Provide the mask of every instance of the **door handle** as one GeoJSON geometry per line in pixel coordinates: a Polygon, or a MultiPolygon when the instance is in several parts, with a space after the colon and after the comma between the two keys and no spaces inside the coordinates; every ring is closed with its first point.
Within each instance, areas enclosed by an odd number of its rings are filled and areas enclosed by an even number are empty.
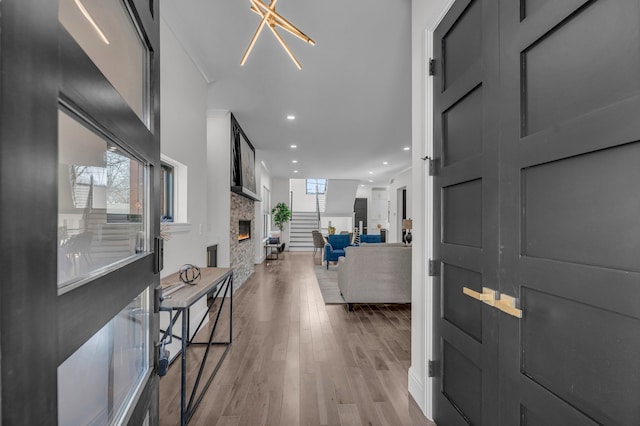
{"type": "Polygon", "coordinates": [[[494,306],[503,312],[508,314],[517,318],[522,318],[522,310],[516,307],[516,298],[505,294],[501,294],[499,300],[495,300],[494,306]]]}
{"type": "Polygon", "coordinates": [[[495,297],[495,292],[492,288],[483,287],[482,293],[477,292],[467,287],[463,287],[463,293],[468,296],[472,298],[483,302],[489,305],[493,306],[496,300],[495,297]]]}

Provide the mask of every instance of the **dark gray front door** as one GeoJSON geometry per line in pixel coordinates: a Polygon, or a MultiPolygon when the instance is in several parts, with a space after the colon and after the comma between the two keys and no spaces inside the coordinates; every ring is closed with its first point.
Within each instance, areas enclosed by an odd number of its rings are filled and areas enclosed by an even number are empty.
{"type": "Polygon", "coordinates": [[[157,0],[73,1],[2,0],[1,4],[0,171],[0,233],[2,241],[0,300],[2,424],[141,424],[158,422],[158,380],[155,370],[157,328],[153,290],[160,282],[154,267],[154,237],[159,234],[160,117],[159,112],[159,13],[157,0]]]}
{"type": "Polygon", "coordinates": [[[500,327],[502,424],[544,425],[640,425],[640,185],[640,2],[636,0],[558,1],[529,1],[524,2],[500,1],[501,84],[502,88],[500,171],[501,229],[502,248],[500,291],[519,298],[523,314],[522,321],[502,313],[500,327]]]}
{"type": "Polygon", "coordinates": [[[440,265],[436,310],[438,359],[435,417],[439,425],[640,425],[640,220],[640,119],[640,2],[636,0],[511,1],[463,0],[456,2],[434,35],[436,68],[434,122],[436,156],[439,163],[436,180],[436,251],[440,265]],[[481,295],[483,286],[496,291],[481,295]]]}
{"type": "Polygon", "coordinates": [[[436,225],[434,231],[435,255],[439,262],[439,277],[435,290],[435,312],[437,360],[438,373],[434,386],[436,422],[440,425],[486,424],[495,425],[497,421],[497,311],[469,294],[480,298],[484,288],[495,288],[498,280],[498,211],[497,126],[495,102],[497,69],[497,9],[494,2],[477,0],[456,2],[434,35],[434,57],[436,68],[434,83],[435,102],[434,149],[438,164],[434,193],[436,225]]]}

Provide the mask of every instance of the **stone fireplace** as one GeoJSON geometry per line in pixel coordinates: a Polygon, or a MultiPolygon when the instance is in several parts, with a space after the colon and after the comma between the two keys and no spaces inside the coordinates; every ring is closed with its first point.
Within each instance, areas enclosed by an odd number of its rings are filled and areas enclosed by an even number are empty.
{"type": "Polygon", "coordinates": [[[230,215],[230,265],[234,271],[234,290],[243,284],[254,272],[254,246],[251,242],[251,236],[255,234],[255,222],[254,218],[255,214],[254,201],[235,193],[231,192],[230,215]]]}

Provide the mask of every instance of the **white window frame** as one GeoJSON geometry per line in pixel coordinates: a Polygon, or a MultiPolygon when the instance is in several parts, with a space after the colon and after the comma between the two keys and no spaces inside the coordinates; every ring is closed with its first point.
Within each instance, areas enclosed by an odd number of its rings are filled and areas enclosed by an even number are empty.
{"type": "Polygon", "coordinates": [[[173,233],[180,232],[189,232],[192,226],[188,221],[188,167],[184,164],[166,155],[161,153],[161,162],[173,167],[173,192],[173,222],[166,222],[168,227],[168,231],[173,233]]]}

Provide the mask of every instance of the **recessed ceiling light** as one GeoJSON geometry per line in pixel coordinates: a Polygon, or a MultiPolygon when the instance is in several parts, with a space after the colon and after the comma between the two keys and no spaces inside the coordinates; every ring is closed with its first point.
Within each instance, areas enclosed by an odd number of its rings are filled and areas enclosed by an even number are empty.
{"type": "Polygon", "coordinates": [[[370,183],[373,183],[373,180],[369,180],[370,183]]]}
{"type": "Polygon", "coordinates": [[[293,115],[287,115],[286,119],[287,118],[289,120],[295,120],[295,116],[293,115]]]}
{"type": "Polygon", "coordinates": [[[298,170],[294,170],[293,173],[298,173],[299,171],[298,170]]]}
{"type": "Polygon", "coordinates": [[[292,148],[297,148],[297,145],[293,144],[289,146],[292,148]]]}
{"type": "Polygon", "coordinates": [[[292,163],[296,164],[297,162],[298,164],[298,160],[292,160],[292,163]]]}
{"type": "Polygon", "coordinates": [[[381,164],[386,165],[390,164],[387,162],[389,161],[385,161],[381,164]]]}
{"type": "Polygon", "coordinates": [[[404,147],[403,150],[408,151],[410,150],[410,147],[406,146],[408,147],[404,147]]]}
{"type": "Polygon", "coordinates": [[[359,185],[362,187],[365,187],[365,185],[363,184],[359,185]]]}
{"type": "Polygon", "coordinates": [[[373,174],[373,171],[370,171],[367,173],[372,174],[373,174]]]}

